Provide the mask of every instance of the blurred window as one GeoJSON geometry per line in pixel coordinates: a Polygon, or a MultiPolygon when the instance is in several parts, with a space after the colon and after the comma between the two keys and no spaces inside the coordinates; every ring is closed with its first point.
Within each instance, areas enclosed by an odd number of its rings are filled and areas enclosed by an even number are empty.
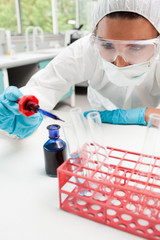
{"type": "Polygon", "coordinates": [[[13,0],[7,0],[9,1],[4,0],[0,0],[0,28],[6,28],[4,29],[9,30],[13,33],[16,33],[17,31],[17,23],[16,12],[15,1],[13,0]]]}
{"type": "MultiPolygon", "coordinates": [[[[21,34],[25,34],[25,29],[29,26],[39,26],[43,29],[44,33],[53,33],[52,7],[52,0],[7,0],[9,1],[4,0],[0,0],[0,28],[6,28],[4,29],[9,30],[14,34],[18,34],[17,19],[16,6],[16,2],[18,2],[20,7],[20,11],[21,11],[19,15],[20,17],[19,21],[21,22],[22,30],[21,34]]],[[[62,32],[76,28],[76,0],[54,0],[57,1],[57,10],[58,28],[59,32],[62,32]]],[[[92,15],[95,4],[98,0],[79,0],[79,24],[84,24],[83,29],[91,31],[92,21],[92,15]]]]}

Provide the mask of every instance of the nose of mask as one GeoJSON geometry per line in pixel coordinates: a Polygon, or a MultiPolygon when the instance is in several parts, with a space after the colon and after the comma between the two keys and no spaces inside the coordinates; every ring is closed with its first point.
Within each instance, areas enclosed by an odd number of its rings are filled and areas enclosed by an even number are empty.
{"type": "Polygon", "coordinates": [[[141,84],[143,82],[147,75],[150,69],[150,62],[147,62],[139,64],[131,65],[123,67],[118,67],[111,63],[106,61],[105,60],[101,58],[101,67],[105,72],[105,73],[107,76],[109,81],[118,86],[137,86],[141,84]]]}

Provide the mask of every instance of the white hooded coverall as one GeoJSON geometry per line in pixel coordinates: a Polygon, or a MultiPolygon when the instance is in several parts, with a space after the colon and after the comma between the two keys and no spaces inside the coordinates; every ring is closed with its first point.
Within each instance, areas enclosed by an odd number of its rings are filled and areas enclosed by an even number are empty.
{"type": "MultiPolygon", "coordinates": [[[[101,59],[98,53],[94,49],[90,41],[90,35],[79,39],[65,49],[47,65],[45,69],[41,70],[30,79],[26,86],[21,89],[24,94],[33,94],[39,99],[41,107],[51,111],[59,101],[70,88],[71,86],[81,82],[88,81],[88,98],[93,110],[111,110],[119,108],[123,109],[136,108],[141,108],[145,107],[154,108],[158,107],[160,103],[160,62],[158,58],[147,74],[143,82],[138,83],[134,86],[129,84],[122,85],[114,83],[118,81],[118,77],[114,82],[110,82],[101,66],[101,59]]],[[[149,20],[160,33],[160,0],[99,0],[93,16],[93,31],[97,24],[103,17],[109,13],[119,11],[128,11],[135,12],[143,16],[149,20]]]]}

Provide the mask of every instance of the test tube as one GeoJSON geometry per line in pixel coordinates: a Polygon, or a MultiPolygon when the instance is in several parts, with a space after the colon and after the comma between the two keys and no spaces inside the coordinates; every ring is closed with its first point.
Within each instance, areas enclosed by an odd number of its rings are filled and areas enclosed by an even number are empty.
{"type": "Polygon", "coordinates": [[[86,119],[82,113],[81,109],[77,108],[71,110],[71,115],[73,123],[73,124],[75,127],[79,141],[79,144],[82,151],[81,150],[81,155],[82,161],[85,167],[85,169],[84,174],[91,177],[94,175],[97,164],[93,158],[95,155],[95,147],[93,144],[92,138],[89,125],[88,123],[88,119],[86,119]]]}
{"type": "Polygon", "coordinates": [[[80,187],[79,192],[79,194],[84,196],[88,193],[88,189],[86,187],[84,176],[89,176],[91,173],[91,171],[88,171],[87,165],[88,157],[90,154],[88,146],[87,136],[86,131],[87,127],[86,126],[85,119],[80,108],[75,108],[70,111],[70,122],[64,124],[63,126],[66,144],[67,144],[69,156],[73,164],[72,171],[77,171],[77,174],[81,176],[77,178],[76,176],[75,181],[78,185],[80,187]],[[83,176],[82,178],[80,177],[83,176]]]}
{"type": "MultiPolygon", "coordinates": [[[[108,173],[110,171],[110,167],[108,161],[107,147],[104,142],[103,138],[102,129],[102,124],[99,112],[94,111],[89,113],[88,113],[87,117],[90,133],[92,140],[95,152],[95,154],[97,162],[97,166],[100,171],[101,171],[101,169],[104,165],[104,163],[106,168],[107,166],[107,171],[108,173]]],[[[102,178],[103,178],[102,174],[98,174],[99,177],[102,178]]]]}
{"type": "Polygon", "coordinates": [[[80,151],[79,148],[80,150],[79,144],[77,139],[77,135],[75,134],[75,130],[73,125],[72,122],[68,122],[70,121],[63,123],[63,132],[66,144],[67,144],[67,157],[72,159],[76,159],[77,160],[76,163],[78,163],[78,162],[77,158],[78,159],[80,155],[80,151]]]}
{"type": "Polygon", "coordinates": [[[81,156],[82,162],[82,164],[85,164],[86,160],[86,152],[88,143],[88,139],[86,121],[82,113],[82,112],[81,108],[77,108],[79,107],[72,109],[70,112],[71,119],[72,123],[73,126],[75,131],[75,135],[77,136],[77,140],[79,147],[79,152],[81,156]]]}
{"type": "MultiPolygon", "coordinates": [[[[158,114],[151,114],[149,118],[148,124],[146,130],[144,137],[144,143],[143,143],[141,155],[137,164],[136,171],[135,182],[134,187],[135,187],[139,190],[139,194],[137,191],[137,195],[139,198],[139,202],[141,203],[138,208],[137,206],[137,212],[138,210],[139,214],[144,211],[147,211],[146,208],[145,204],[141,204],[147,202],[146,201],[144,193],[143,195],[143,190],[147,190],[150,193],[159,194],[160,192],[160,115],[158,114]]],[[[149,210],[148,212],[150,212],[150,216],[149,217],[153,216],[154,213],[149,210]]]]}
{"type": "Polygon", "coordinates": [[[141,154],[139,162],[137,166],[138,173],[137,178],[138,179],[137,183],[137,187],[139,186],[140,189],[145,188],[149,189],[149,186],[153,185],[158,176],[159,178],[160,176],[160,171],[159,166],[160,166],[159,162],[160,154],[160,146],[159,148],[160,142],[160,115],[158,114],[151,114],[149,118],[148,124],[147,126],[142,149],[142,154],[141,154]],[[145,185],[147,184],[148,186],[145,185]]]}
{"type": "MultiPolygon", "coordinates": [[[[68,157],[69,157],[78,164],[80,165],[84,165],[82,167],[86,165],[90,154],[89,144],[88,144],[86,120],[84,117],[80,108],[75,108],[70,111],[70,120],[63,124],[63,129],[65,137],[65,140],[67,144],[68,148],[68,157]]],[[[82,173],[84,174],[88,174],[86,171],[82,173]]]]}
{"type": "Polygon", "coordinates": [[[150,185],[151,183],[151,191],[156,194],[156,193],[160,194],[160,115],[158,114],[151,114],[149,118],[145,143],[143,152],[148,155],[148,152],[146,152],[149,148],[150,152],[150,161],[148,175],[148,181],[150,185]]]}

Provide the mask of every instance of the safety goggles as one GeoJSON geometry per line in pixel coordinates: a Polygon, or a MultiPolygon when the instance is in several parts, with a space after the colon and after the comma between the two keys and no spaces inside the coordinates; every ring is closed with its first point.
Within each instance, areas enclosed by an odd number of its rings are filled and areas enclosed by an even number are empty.
{"type": "Polygon", "coordinates": [[[91,37],[91,41],[97,48],[102,58],[109,62],[114,63],[117,57],[117,56],[121,56],[124,60],[126,62],[129,64],[137,64],[145,62],[150,61],[152,58],[157,56],[159,52],[160,39],[159,35],[157,38],[146,40],[131,41],[115,40],[105,39],[92,35],[91,37]]]}

